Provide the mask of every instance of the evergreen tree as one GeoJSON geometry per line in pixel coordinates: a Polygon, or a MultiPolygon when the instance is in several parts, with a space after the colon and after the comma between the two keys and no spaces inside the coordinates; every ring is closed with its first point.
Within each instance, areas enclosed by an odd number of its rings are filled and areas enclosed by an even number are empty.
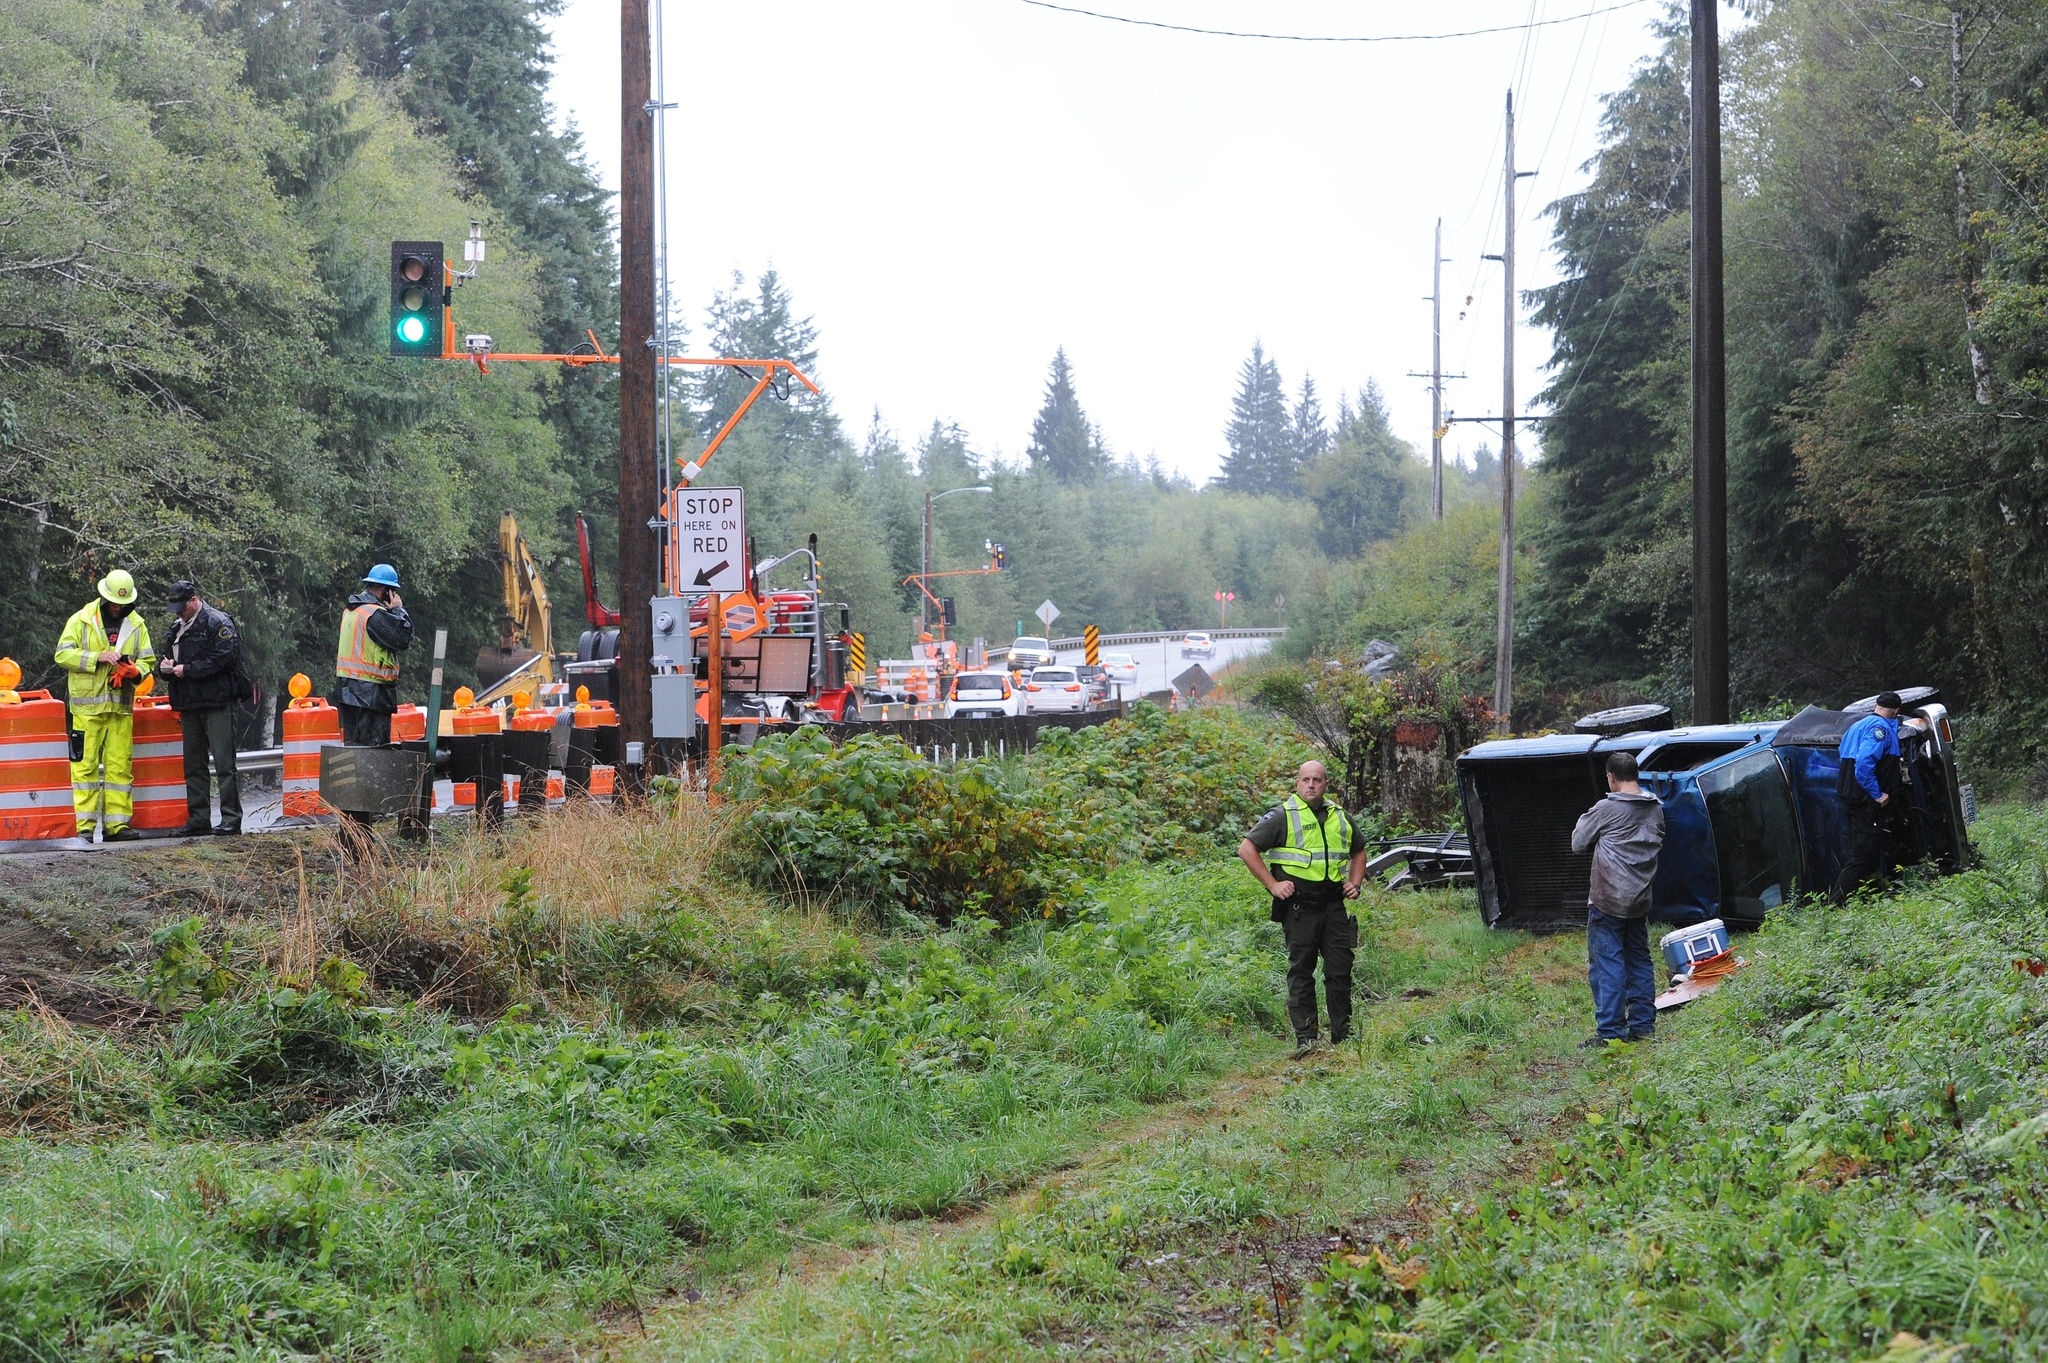
{"type": "Polygon", "coordinates": [[[1545,568],[1529,592],[1521,618],[1544,661],[1563,679],[1589,683],[1641,676],[1651,666],[1644,645],[1685,624],[1690,586],[1669,571],[1686,557],[1666,552],[1669,540],[1688,535],[1685,369],[1670,358],[1686,344],[1686,280],[1689,167],[1685,46],[1679,37],[1641,67],[1626,88],[1606,98],[1602,147],[1586,190],[1553,203],[1554,238],[1565,269],[1559,283],[1538,292],[1534,320],[1555,330],[1553,378],[1541,397],[1554,415],[1542,427],[1542,458],[1533,481],[1550,507],[1529,537],[1545,568]]]}
{"type": "MultiPolygon", "coordinates": [[[[819,335],[812,319],[795,315],[792,297],[776,270],[768,269],[749,290],[743,275],[734,271],[730,288],[717,293],[708,311],[707,347],[713,356],[787,359],[815,381],[819,335]]],[[[744,423],[750,439],[788,447],[800,444],[821,447],[840,440],[840,427],[827,399],[796,382],[779,380],[775,389],[755,403],[744,423]]],[[[719,366],[701,368],[695,380],[695,399],[702,438],[708,441],[739,406],[758,381],[758,371],[719,366]]]]}
{"type": "MultiPolygon", "coordinates": [[[[1325,553],[1337,558],[1353,558],[1375,541],[1391,537],[1402,527],[1409,498],[1409,471],[1416,463],[1412,450],[1393,433],[1382,395],[1375,382],[1360,393],[1357,409],[1341,403],[1346,418],[1326,448],[1306,463],[1301,474],[1302,488],[1314,506],[1318,541],[1325,553]]],[[[1314,400],[1311,389],[1303,401],[1314,400]]]]}
{"type": "MultiPolygon", "coordinates": [[[[538,329],[543,350],[557,354],[588,350],[591,331],[608,350],[618,346],[618,269],[609,199],[573,128],[558,133],[551,127],[546,92],[552,60],[543,19],[560,14],[563,0],[316,0],[340,8],[353,20],[345,36],[365,72],[386,82],[424,131],[444,139],[466,189],[493,203],[510,227],[510,245],[531,260],[539,299],[538,329]]],[[[577,453],[569,468],[576,503],[591,513],[595,552],[608,564],[615,554],[617,385],[605,368],[563,368],[549,377],[543,408],[565,448],[577,453]]],[[[246,5],[285,16],[303,0],[245,0],[246,5]]]]}
{"type": "MultiPolygon", "coordinates": [[[[1331,435],[1324,418],[1313,378],[1304,373],[1300,394],[1293,408],[1291,419],[1292,453],[1297,465],[1304,465],[1331,448],[1331,435]]],[[[1379,393],[1375,383],[1369,384],[1368,390],[1377,402],[1379,393]]],[[[1346,409],[1343,424],[1349,424],[1348,404],[1339,404],[1346,409]]]]}
{"type": "Polygon", "coordinates": [[[1295,456],[1294,433],[1278,366],[1265,352],[1261,341],[1256,341],[1240,372],[1240,383],[1226,431],[1227,453],[1220,482],[1232,490],[1253,494],[1289,494],[1297,488],[1299,475],[1295,456]]]}
{"type": "Polygon", "coordinates": [[[1034,470],[1046,473],[1064,483],[1095,482],[1108,468],[1109,460],[1097,429],[1090,423],[1079,402],[1072,382],[1072,368],[1061,346],[1051,362],[1044,402],[1034,420],[1027,455],[1034,470]]]}

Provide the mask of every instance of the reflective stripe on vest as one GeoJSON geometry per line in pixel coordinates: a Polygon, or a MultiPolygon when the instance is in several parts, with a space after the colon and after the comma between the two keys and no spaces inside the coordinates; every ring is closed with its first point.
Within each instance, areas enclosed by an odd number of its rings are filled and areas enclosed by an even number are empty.
{"type": "Polygon", "coordinates": [[[1263,853],[1263,859],[1269,867],[1298,881],[1309,882],[1337,881],[1343,878],[1352,847],[1352,828],[1344,811],[1333,801],[1328,803],[1323,821],[1318,823],[1306,803],[1297,796],[1290,796],[1282,806],[1287,816],[1286,842],[1263,853]],[[1312,840],[1306,836],[1313,829],[1317,836],[1312,840]]]}
{"type": "Polygon", "coordinates": [[[369,617],[382,607],[367,603],[345,612],[341,620],[336,661],[336,675],[346,678],[386,683],[395,682],[399,677],[400,665],[396,655],[370,637],[366,628],[369,617]]]}

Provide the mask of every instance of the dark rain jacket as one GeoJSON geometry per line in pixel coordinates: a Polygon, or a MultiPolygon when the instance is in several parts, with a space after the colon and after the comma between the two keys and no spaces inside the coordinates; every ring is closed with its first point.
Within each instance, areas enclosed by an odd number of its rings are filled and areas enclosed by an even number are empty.
{"type": "MultiPolygon", "coordinates": [[[[395,712],[398,706],[396,683],[386,683],[357,678],[338,678],[337,703],[374,711],[395,712]]],[[[383,606],[370,616],[366,629],[371,640],[395,652],[408,650],[415,628],[403,607],[383,606]]],[[[365,590],[350,597],[346,608],[352,610],[365,604],[376,605],[379,598],[365,590]]]]}
{"type": "Polygon", "coordinates": [[[1591,905],[1614,918],[1646,917],[1651,907],[1651,887],[1665,830],[1663,809],[1654,794],[1612,792],[1581,816],[1572,834],[1572,850],[1578,853],[1593,852],[1589,897],[1591,905]]]}
{"type": "Polygon", "coordinates": [[[158,667],[168,685],[168,698],[173,709],[182,712],[227,708],[237,701],[237,661],[240,651],[239,631],[230,616],[202,601],[199,612],[190,622],[176,619],[170,628],[167,647],[158,667]],[[183,664],[185,676],[171,676],[170,663],[183,664]]]}

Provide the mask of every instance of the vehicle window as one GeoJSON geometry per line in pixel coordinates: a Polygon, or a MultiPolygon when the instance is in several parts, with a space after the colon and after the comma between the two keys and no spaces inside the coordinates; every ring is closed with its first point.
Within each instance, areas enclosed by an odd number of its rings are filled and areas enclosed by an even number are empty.
{"type": "Polygon", "coordinates": [[[1713,829],[1724,916],[1755,922],[1791,897],[1799,867],[1799,845],[1789,789],[1776,755],[1761,751],[1699,776],[1699,782],[1713,829]]]}
{"type": "Polygon", "coordinates": [[[1033,676],[1033,681],[1063,683],[1076,681],[1076,673],[1071,669],[1054,669],[1042,668],[1034,671],[1033,676]]]}
{"type": "Polygon", "coordinates": [[[1002,691],[1005,680],[1000,674],[963,674],[955,679],[955,691],[1002,691]]]}
{"type": "Polygon", "coordinates": [[[1045,637],[1029,636],[1016,638],[1012,648],[1042,651],[1048,648],[1048,641],[1045,637]]]}
{"type": "Polygon", "coordinates": [[[1670,742],[1652,750],[1639,759],[1640,771],[1681,772],[1700,767],[1750,745],[1750,740],[1700,740],[1670,742]]]}

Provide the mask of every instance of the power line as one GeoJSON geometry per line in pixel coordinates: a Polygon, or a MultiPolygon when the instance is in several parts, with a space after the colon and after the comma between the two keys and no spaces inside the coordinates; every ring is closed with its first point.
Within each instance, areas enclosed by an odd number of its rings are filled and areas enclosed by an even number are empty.
{"type": "Polygon", "coordinates": [[[1054,11],[1129,25],[1198,35],[1245,39],[1310,43],[1372,43],[1436,41],[1524,31],[1530,28],[1571,23],[1643,4],[1651,0],[1626,0],[1573,15],[1524,23],[1442,33],[1372,35],[1308,35],[1226,30],[1192,26],[1107,13],[1056,3],[1051,0],[1017,0],[1023,4],[1054,11]]]}

